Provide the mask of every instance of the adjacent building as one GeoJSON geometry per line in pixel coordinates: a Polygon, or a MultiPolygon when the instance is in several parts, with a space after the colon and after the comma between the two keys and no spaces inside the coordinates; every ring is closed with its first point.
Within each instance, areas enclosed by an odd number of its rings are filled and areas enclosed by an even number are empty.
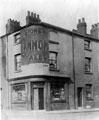
{"type": "Polygon", "coordinates": [[[0,43],[0,49],[1,54],[0,58],[1,66],[1,96],[2,108],[6,109],[35,110],[63,110],[83,108],[93,108],[99,107],[99,48],[99,24],[92,25],[91,33],[87,35],[87,25],[84,19],[78,21],[77,30],[70,31],[50,24],[41,21],[41,20],[37,14],[28,11],[26,18],[26,26],[21,27],[19,22],[9,19],[6,28],[6,34],[3,36],[1,36],[0,43]]]}

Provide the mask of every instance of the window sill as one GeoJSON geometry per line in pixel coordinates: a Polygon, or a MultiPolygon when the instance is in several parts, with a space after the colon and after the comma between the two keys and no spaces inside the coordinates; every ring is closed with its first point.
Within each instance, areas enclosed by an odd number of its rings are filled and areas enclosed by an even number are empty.
{"type": "Polygon", "coordinates": [[[51,40],[49,40],[49,43],[56,44],[57,44],[58,46],[59,42],[51,40]]]}
{"type": "Polygon", "coordinates": [[[14,46],[21,44],[19,43],[21,42],[17,43],[14,43],[14,46]]]}
{"type": "Polygon", "coordinates": [[[66,103],[66,100],[52,100],[51,103],[66,103]]]}
{"type": "Polygon", "coordinates": [[[92,102],[93,100],[93,98],[90,99],[85,101],[88,102],[92,102]]]}
{"type": "Polygon", "coordinates": [[[93,73],[91,72],[85,72],[85,74],[88,74],[93,75],[93,73]]]}
{"type": "Polygon", "coordinates": [[[16,70],[15,73],[23,72],[22,71],[22,70],[16,70]]]}
{"type": "Polygon", "coordinates": [[[92,49],[83,48],[85,49],[83,50],[92,51],[92,49]]]}
{"type": "Polygon", "coordinates": [[[50,71],[55,71],[59,72],[61,70],[53,68],[49,68],[50,71]]]}
{"type": "Polygon", "coordinates": [[[12,104],[23,104],[27,102],[25,101],[14,101],[16,102],[12,102],[12,104]]]}

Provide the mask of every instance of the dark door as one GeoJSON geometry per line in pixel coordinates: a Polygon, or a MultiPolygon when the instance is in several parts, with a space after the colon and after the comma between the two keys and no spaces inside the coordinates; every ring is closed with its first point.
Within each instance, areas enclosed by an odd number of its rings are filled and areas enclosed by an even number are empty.
{"type": "Polygon", "coordinates": [[[78,107],[82,107],[82,88],[79,87],[77,90],[78,102],[78,107]]]}
{"type": "Polygon", "coordinates": [[[39,104],[39,110],[45,109],[44,108],[44,89],[42,88],[38,88],[38,92],[39,104]]]}

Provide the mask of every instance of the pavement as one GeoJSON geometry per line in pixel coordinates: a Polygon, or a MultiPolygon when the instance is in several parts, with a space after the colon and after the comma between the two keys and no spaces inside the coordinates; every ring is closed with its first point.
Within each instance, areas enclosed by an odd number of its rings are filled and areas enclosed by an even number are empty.
{"type": "Polygon", "coordinates": [[[16,110],[12,111],[10,110],[9,112],[8,110],[6,111],[2,110],[1,113],[1,120],[99,120],[99,108],[95,109],[87,109],[75,110],[71,110],[55,111],[48,111],[42,110],[44,111],[40,110],[42,111],[14,111],[16,110]]]}

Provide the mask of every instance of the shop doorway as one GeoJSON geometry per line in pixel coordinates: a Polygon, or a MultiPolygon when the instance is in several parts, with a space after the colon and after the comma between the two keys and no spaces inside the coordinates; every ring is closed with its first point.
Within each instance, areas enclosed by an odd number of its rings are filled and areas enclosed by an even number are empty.
{"type": "Polygon", "coordinates": [[[82,107],[83,105],[83,88],[82,87],[78,87],[77,89],[77,93],[78,103],[78,107],[82,107]]]}
{"type": "Polygon", "coordinates": [[[36,88],[32,86],[31,93],[31,98],[32,96],[31,102],[31,106],[33,110],[43,110],[44,108],[44,88],[42,87],[36,87],[36,88]]]}

